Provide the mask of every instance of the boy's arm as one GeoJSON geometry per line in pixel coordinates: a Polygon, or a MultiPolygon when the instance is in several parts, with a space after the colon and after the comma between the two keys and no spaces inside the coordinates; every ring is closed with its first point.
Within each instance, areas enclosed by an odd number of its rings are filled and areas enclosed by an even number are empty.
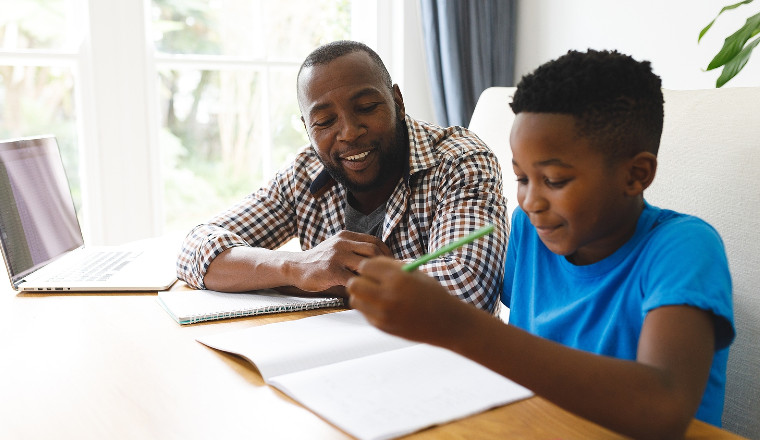
{"type": "Polygon", "coordinates": [[[348,285],[351,306],[361,310],[372,324],[393,334],[451,349],[529,388],[537,394],[572,412],[608,428],[636,438],[680,438],[693,418],[705,388],[714,351],[714,328],[711,316],[706,312],[687,306],[661,307],[650,312],[644,321],[636,361],[627,361],[581,351],[532,335],[452,298],[438,283],[421,273],[408,274],[400,271],[398,263],[387,259],[373,259],[360,264],[360,276],[351,280],[348,285]]]}

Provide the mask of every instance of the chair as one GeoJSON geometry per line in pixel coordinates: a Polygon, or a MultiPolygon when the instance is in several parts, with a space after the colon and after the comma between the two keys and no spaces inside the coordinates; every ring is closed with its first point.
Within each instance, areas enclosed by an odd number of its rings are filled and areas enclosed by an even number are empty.
{"type": "MultiPolygon", "coordinates": [[[[645,197],[651,204],[698,216],[714,226],[724,240],[733,281],[734,310],[737,335],[729,353],[723,428],[746,437],[760,440],[760,177],[760,91],[760,87],[682,91],[664,90],[665,104],[665,118],[656,177],[652,185],[645,193],[645,197]]],[[[508,142],[510,128],[514,117],[508,105],[515,88],[494,87],[483,92],[474,111],[470,126],[495,152],[502,166],[510,216],[515,206],[516,183],[511,171],[511,153],[508,142]]]]}

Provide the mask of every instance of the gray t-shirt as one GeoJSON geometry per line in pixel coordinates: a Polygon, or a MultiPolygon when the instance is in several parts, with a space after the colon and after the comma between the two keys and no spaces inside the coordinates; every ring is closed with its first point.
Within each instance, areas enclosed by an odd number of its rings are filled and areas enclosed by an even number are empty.
{"type": "Polygon", "coordinates": [[[381,238],[386,204],[382,204],[371,213],[369,215],[365,215],[353,208],[346,199],[345,214],[346,229],[350,231],[372,235],[381,238]]]}

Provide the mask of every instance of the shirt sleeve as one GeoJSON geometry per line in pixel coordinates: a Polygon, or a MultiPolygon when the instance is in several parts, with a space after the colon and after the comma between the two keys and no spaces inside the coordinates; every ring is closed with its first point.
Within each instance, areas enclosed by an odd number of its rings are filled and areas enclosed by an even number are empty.
{"type": "Polygon", "coordinates": [[[470,138],[477,145],[458,157],[448,156],[438,164],[438,203],[429,233],[428,252],[435,250],[487,224],[494,224],[494,232],[481,238],[423,266],[424,270],[460,298],[482,309],[493,311],[499,300],[507,238],[509,231],[500,167],[494,154],[475,137],[470,138]]]}
{"type": "Polygon", "coordinates": [[[651,254],[658,257],[650,260],[643,287],[644,297],[642,311],[643,315],[656,308],[669,305],[688,305],[710,312],[714,317],[716,337],[716,350],[729,346],[735,335],[733,323],[732,286],[728,263],[722,239],[710,225],[693,217],[663,226],[658,232],[656,239],[650,242],[651,254]]]}
{"type": "Polygon", "coordinates": [[[513,213],[511,221],[511,229],[508,241],[506,257],[504,266],[504,274],[502,286],[501,302],[508,307],[510,307],[512,295],[512,287],[514,281],[517,257],[516,253],[519,246],[518,240],[521,234],[524,229],[523,224],[526,218],[521,208],[517,207],[513,213]]]}
{"type": "Polygon", "coordinates": [[[289,182],[292,176],[292,166],[276,174],[267,186],[250,195],[234,206],[203,224],[196,226],[184,239],[177,263],[177,276],[193,288],[205,289],[204,277],[212,260],[227,249],[238,246],[262,247],[273,249],[283,244],[294,235],[293,209],[286,196],[289,191],[289,182]]]}

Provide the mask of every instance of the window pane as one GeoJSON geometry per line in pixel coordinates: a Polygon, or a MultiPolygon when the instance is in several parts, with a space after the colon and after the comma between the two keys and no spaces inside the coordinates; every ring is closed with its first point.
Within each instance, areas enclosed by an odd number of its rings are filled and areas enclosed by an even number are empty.
{"type": "MultiPolygon", "coordinates": [[[[272,162],[274,166],[278,167],[294,157],[295,153],[309,142],[301,117],[296,96],[296,83],[297,69],[271,69],[270,74],[270,96],[276,97],[270,101],[269,114],[271,123],[271,134],[272,162]]],[[[276,170],[272,170],[267,177],[271,176],[276,170]]]]}
{"type": "Polygon", "coordinates": [[[62,49],[67,46],[70,28],[68,24],[70,0],[48,0],[42,1],[20,0],[0,0],[0,48],[5,50],[28,49],[62,49]]]}
{"type": "Polygon", "coordinates": [[[71,68],[60,67],[0,66],[0,138],[4,139],[51,134],[56,135],[61,151],[62,157],[71,187],[77,211],[81,214],[81,192],[74,103],[74,76],[71,68]]]}
{"type": "Polygon", "coordinates": [[[279,1],[221,0],[206,2],[171,0],[154,0],[152,13],[156,48],[165,53],[213,56],[194,61],[191,57],[179,64],[166,57],[157,59],[162,121],[161,143],[164,181],[164,210],[167,230],[187,230],[260,188],[308,141],[301,121],[296,96],[296,75],[303,57],[320,44],[337,39],[351,38],[350,0],[293,0],[279,1]],[[256,58],[257,63],[228,65],[222,60],[215,61],[214,55],[256,58]]]}
{"type": "Polygon", "coordinates": [[[152,11],[154,44],[159,52],[174,54],[222,55],[255,59],[287,59],[300,61],[307,53],[320,44],[337,39],[347,38],[350,32],[350,0],[215,0],[204,2],[189,0],[154,0],[152,11]]]}
{"type": "Polygon", "coordinates": [[[163,70],[159,71],[163,116],[161,142],[166,206],[166,224],[169,229],[186,228],[189,224],[203,220],[210,214],[218,211],[256,189],[262,181],[262,153],[266,151],[266,127],[262,126],[263,100],[262,73],[254,71],[163,70]]]}
{"type": "Polygon", "coordinates": [[[265,23],[269,50],[268,58],[295,59],[300,63],[313,49],[320,45],[334,40],[350,38],[351,19],[350,0],[290,0],[286,1],[263,1],[263,16],[268,17],[265,23]]]}

